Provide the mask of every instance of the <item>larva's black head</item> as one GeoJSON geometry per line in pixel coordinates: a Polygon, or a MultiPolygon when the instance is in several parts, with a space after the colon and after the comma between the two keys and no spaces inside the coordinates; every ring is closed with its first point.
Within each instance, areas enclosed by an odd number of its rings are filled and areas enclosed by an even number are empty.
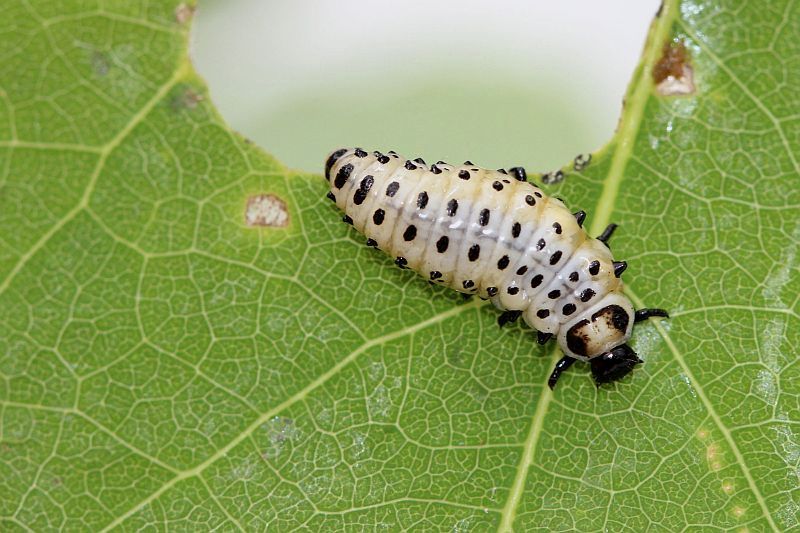
{"type": "Polygon", "coordinates": [[[338,159],[340,159],[344,154],[348,152],[349,148],[341,148],[331,153],[327,159],[325,165],[325,176],[328,181],[330,181],[330,173],[331,169],[338,159]]]}
{"type": "Polygon", "coordinates": [[[590,361],[592,373],[596,384],[598,387],[602,384],[617,381],[632,371],[636,365],[643,362],[634,351],[626,344],[621,344],[611,350],[591,359],[590,361]]]}

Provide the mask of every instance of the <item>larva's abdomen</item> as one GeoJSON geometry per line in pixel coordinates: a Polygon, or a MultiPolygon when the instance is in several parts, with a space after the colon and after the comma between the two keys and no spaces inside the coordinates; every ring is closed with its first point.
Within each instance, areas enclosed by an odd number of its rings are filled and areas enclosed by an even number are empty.
{"type": "MultiPolygon", "coordinates": [[[[589,314],[610,305],[621,305],[632,313],[632,306],[621,293],[621,282],[614,272],[611,254],[602,243],[589,237],[561,201],[547,196],[540,189],[525,181],[519,181],[504,172],[481,169],[469,163],[453,166],[441,162],[427,167],[421,160],[411,161],[394,154],[368,153],[359,149],[344,149],[333,153],[326,164],[326,173],[331,185],[331,197],[356,229],[368,237],[368,242],[394,257],[399,266],[412,269],[428,280],[462,292],[489,298],[498,308],[521,311],[525,322],[541,332],[557,334],[589,314]]],[[[568,352],[566,337],[558,340],[568,352]]],[[[625,325],[623,334],[629,335],[631,328],[625,325]]],[[[575,357],[588,358],[576,352],[575,357]]]]}

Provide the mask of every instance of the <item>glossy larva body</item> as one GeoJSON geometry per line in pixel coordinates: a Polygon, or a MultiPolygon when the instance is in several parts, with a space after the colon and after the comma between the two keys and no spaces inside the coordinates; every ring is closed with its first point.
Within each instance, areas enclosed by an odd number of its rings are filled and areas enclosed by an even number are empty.
{"type": "MultiPolygon", "coordinates": [[[[400,267],[412,269],[428,280],[462,292],[490,299],[497,308],[513,312],[541,334],[554,335],[568,358],[589,361],[609,353],[629,340],[634,322],[633,305],[622,292],[621,274],[626,263],[615,262],[605,242],[588,236],[581,226],[585,213],[572,214],[559,199],[551,198],[526,180],[520,168],[508,172],[482,169],[468,162],[455,167],[441,162],[427,167],[421,159],[411,161],[394,154],[368,153],[360,149],[341,149],[331,154],[326,163],[326,175],[332,188],[329,196],[345,214],[345,220],[368,238],[367,242],[392,256],[400,267]]],[[[629,356],[626,374],[636,363],[629,356]]],[[[615,379],[598,379],[598,383],[615,379]]]]}

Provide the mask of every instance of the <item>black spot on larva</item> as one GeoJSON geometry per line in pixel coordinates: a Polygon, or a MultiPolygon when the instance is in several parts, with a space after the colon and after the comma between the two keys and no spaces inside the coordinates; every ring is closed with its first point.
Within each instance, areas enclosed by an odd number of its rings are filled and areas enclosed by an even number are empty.
{"type": "Polygon", "coordinates": [[[485,226],[489,223],[490,215],[490,211],[487,209],[483,209],[480,211],[479,218],[479,223],[481,226],[485,226]]]}
{"type": "Polygon", "coordinates": [[[416,236],[417,232],[417,228],[413,225],[409,225],[404,232],[403,235],[404,240],[408,242],[409,241],[413,241],[416,236]]]}
{"type": "Polygon", "coordinates": [[[395,260],[395,264],[399,267],[403,269],[406,268],[407,262],[406,258],[402,257],[403,256],[398,256],[395,260]]]}
{"type": "Polygon", "coordinates": [[[465,165],[473,165],[475,164],[468,160],[463,163],[465,165]]]}
{"type": "Polygon", "coordinates": [[[355,192],[353,196],[353,201],[355,205],[361,205],[365,199],[367,195],[366,192],[360,188],[355,191],[355,192]]]}
{"type": "Polygon", "coordinates": [[[375,150],[377,151],[374,151],[373,154],[377,157],[375,158],[380,157],[383,155],[380,151],[375,150]]]}
{"type": "Polygon", "coordinates": [[[560,224],[561,223],[556,222],[552,224],[552,226],[556,234],[561,234],[562,232],[562,228],[560,224]]]}
{"type": "Polygon", "coordinates": [[[525,274],[527,272],[528,268],[528,267],[524,265],[517,269],[516,274],[521,276],[525,274]]]}
{"type": "Polygon", "coordinates": [[[367,152],[360,148],[356,148],[354,153],[357,157],[362,158],[367,156],[368,154],[367,152]]]}
{"type": "Polygon", "coordinates": [[[374,177],[371,175],[366,175],[362,180],[358,188],[354,194],[354,203],[357,205],[361,205],[365,199],[374,182],[374,177]]]}
{"type": "Polygon", "coordinates": [[[470,247],[470,248],[468,252],[468,259],[472,262],[476,261],[479,257],[480,251],[480,246],[476,244],[475,244],[470,247]]]}
{"type": "Polygon", "coordinates": [[[589,265],[588,269],[589,273],[593,275],[597,275],[599,272],[600,264],[598,260],[593,260],[589,265]]]}
{"type": "Polygon", "coordinates": [[[520,223],[516,222],[514,222],[512,226],[512,237],[515,238],[519,237],[521,231],[521,227],[520,223]]]}
{"type": "Polygon", "coordinates": [[[430,279],[432,280],[436,280],[440,278],[442,278],[442,273],[439,271],[431,271],[430,274],[430,279]]]}
{"type": "Polygon", "coordinates": [[[589,324],[589,320],[585,319],[578,322],[569,329],[566,335],[567,345],[572,352],[578,355],[587,356],[587,343],[588,339],[585,334],[580,331],[589,324]]]}
{"type": "Polygon", "coordinates": [[[511,295],[515,295],[519,292],[519,288],[517,287],[508,287],[507,290],[508,294],[511,295]]]}
{"type": "Polygon", "coordinates": [[[423,191],[419,193],[417,200],[417,207],[421,209],[425,208],[428,202],[428,195],[426,191],[423,191]]]}
{"type": "Polygon", "coordinates": [[[438,174],[442,173],[442,169],[440,169],[436,164],[432,164],[434,165],[431,165],[431,172],[435,174],[438,174]]]}
{"type": "Polygon", "coordinates": [[[446,212],[448,216],[455,216],[456,213],[458,208],[458,203],[456,199],[451,199],[447,204],[446,208],[446,212]]]}
{"type": "Polygon", "coordinates": [[[501,191],[503,188],[503,184],[499,181],[494,181],[492,185],[493,188],[497,191],[501,191]]]}
{"type": "Polygon", "coordinates": [[[465,280],[462,282],[462,286],[466,289],[469,289],[474,287],[474,283],[473,281],[468,279],[469,280],[465,280]]]}
{"type": "Polygon", "coordinates": [[[443,236],[437,241],[436,245],[437,251],[440,253],[445,253],[448,248],[449,244],[449,240],[448,236],[443,236]]]}
{"type": "Polygon", "coordinates": [[[339,158],[347,152],[347,148],[343,148],[333,152],[329,157],[325,165],[325,171],[326,179],[330,180],[330,171],[333,166],[339,158]]]}
{"type": "Polygon", "coordinates": [[[470,179],[470,175],[469,171],[465,170],[462,170],[458,172],[458,177],[463,180],[468,180],[470,179]]]}
{"type": "Polygon", "coordinates": [[[590,288],[588,288],[581,292],[580,300],[583,302],[587,302],[596,294],[595,291],[590,288]]]}
{"type": "Polygon", "coordinates": [[[541,251],[546,245],[546,243],[544,239],[542,238],[541,237],[537,243],[536,248],[537,251],[541,251]]]}
{"type": "Polygon", "coordinates": [[[511,171],[517,181],[526,181],[527,179],[527,175],[525,169],[521,167],[513,167],[508,170],[511,171]]]}
{"type": "Polygon", "coordinates": [[[408,170],[415,170],[419,167],[412,162],[413,161],[407,160],[404,165],[404,167],[408,170]]]}
{"type": "Polygon", "coordinates": [[[496,171],[503,174],[507,174],[507,171],[505,169],[499,168],[501,169],[497,169],[496,171]]]}
{"type": "Polygon", "coordinates": [[[552,299],[556,299],[560,297],[561,293],[560,290],[556,289],[551,291],[548,293],[548,298],[552,299]]]}
{"type": "Polygon", "coordinates": [[[362,180],[360,186],[363,189],[368,192],[371,188],[374,182],[374,177],[371,175],[366,175],[362,180]]]}
{"type": "Polygon", "coordinates": [[[392,150],[389,150],[388,153],[389,154],[395,156],[393,155],[397,155],[396,151],[392,150]]]}
{"type": "Polygon", "coordinates": [[[420,157],[416,158],[413,160],[420,165],[425,166],[426,164],[424,160],[420,157]]]}
{"type": "Polygon", "coordinates": [[[534,206],[536,202],[534,197],[531,195],[526,195],[525,199],[526,203],[530,206],[534,206]]]}
{"type": "Polygon", "coordinates": [[[366,245],[369,247],[377,248],[378,244],[374,239],[368,238],[366,242],[366,245]]]}
{"type": "Polygon", "coordinates": [[[541,274],[537,274],[531,278],[531,288],[535,288],[539,286],[542,283],[543,279],[543,275],[541,274]]]}
{"type": "Polygon", "coordinates": [[[335,195],[331,192],[329,191],[326,196],[328,199],[334,202],[336,201],[335,195]]]}
{"type": "Polygon", "coordinates": [[[341,189],[348,179],[353,169],[353,165],[349,163],[340,168],[334,180],[334,185],[336,188],[341,189]]]}
{"type": "Polygon", "coordinates": [[[342,219],[342,221],[346,223],[346,224],[353,225],[353,221],[351,217],[347,215],[344,215],[342,219]]]}
{"type": "Polygon", "coordinates": [[[549,310],[545,309],[539,309],[536,314],[540,319],[544,319],[548,317],[550,313],[549,310]]]}
{"type": "Polygon", "coordinates": [[[498,260],[497,267],[499,270],[503,270],[508,267],[510,260],[508,256],[509,255],[504,255],[498,260]]]}
{"type": "Polygon", "coordinates": [[[487,294],[491,297],[495,296],[498,292],[498,291],[497,287],[489,286],[491,287],[487,287],[487,294]]]}
{"type": "Polygon", "coordinates": [[[567,316],[568,316],[575,312],[576,311],[576,307],[573,303],[569,303],[565,305],[564,305],[562,309],[563,314],[567,316]]]}
{"type": "Polygon", "coordinates": [[[576,282],[579,280],[579,276],[578,272],[573,271],[569,276],[569,280],[572,282],[576,282]]]}
{"type": "Polygon", "coordinates": [[[615,307],[614,313],[612,319],[612,323],[616,329],[623,332],[626,330],[629,320],[629,316],[626,311],[622,308],[618,306],[612,306],[615,307]]]}
{"type": "Polygon", "coordinates": [[[535,191],[534,194],[537,198],[542,198],[542,193],[538,191],[535,191]]]}
{"type": "Polygon", "coordinates": [[[593,322],[604,317],[608,324],[612,326],[616,329],[622,332],[626,331],[629,321],[629,317],[626,311],[621,307],[617,305],[609,305],[594,313],[591,318],[593,322]]]}
{"type": "Polygon", "coordinates": [[[382,164],[386,164],[390,161],[390,157],[385,155],[382,155],[377,158],[380,163],[382,164]]]}
{"type": "Polygon", "coordinates": [[[386,195],[390,197],[392,197],[395,195],[399,188],[399,183],[395,181],[389,183],[386,190],[386,195]]]}
{"type": "Polygon", "coordinates": [[[383,223],[385,215],[385,211],[382,209],[378,209],[374,212],[373,217],[373,221],[375,225],[380,225],[383,223]]]}
{"type": "Polygon", "coordinates": [[[447,165],[449,164],[444,161],[440,160],[436,162],[436,165],[447,165]]]}
{"type": "Polygon", "coordinates": [[[562,256],[562,252],[561,251],[557,251],[551,255],[550,260],[550,262],[549,260],[550,265],[555,265],[559,261],[562,256]]]}

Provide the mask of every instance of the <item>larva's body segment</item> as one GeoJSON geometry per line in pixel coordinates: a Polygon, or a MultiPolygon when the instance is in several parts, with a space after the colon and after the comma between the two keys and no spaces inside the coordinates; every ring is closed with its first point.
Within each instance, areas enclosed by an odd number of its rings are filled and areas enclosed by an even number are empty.
{"type": "Polygon", "coordinates": [[[614,261],[605,242],[589,237],[580,225],[584,215],[572,215],[560,200],[546,196],[540,189],[524,180],[524,172],[514,169],[517,179],[509,173],[478,168],[469,162],[455,167],[441,162],[427,167],[421,159],[411,161],[394,154],[368,153],[358,148],[337,150],[327,159],[326,174],[331,186],[330,198],[345,212],[345,219],[368,238],[367,243],[389,253],[400,267],[413,269],[428,281],[489,299],[500,309],[519,312],[525,322],[542,334],[555,335],[567,358],[608,361],[593,366],[597,383],[614,380],[628,372],[640,360],[624,343],[631,337],[634,313],[631,303],[622,293],[621,274],[626,264],[614,261]],[[618,353],[623,347],[631,353],[618,353]]]}

